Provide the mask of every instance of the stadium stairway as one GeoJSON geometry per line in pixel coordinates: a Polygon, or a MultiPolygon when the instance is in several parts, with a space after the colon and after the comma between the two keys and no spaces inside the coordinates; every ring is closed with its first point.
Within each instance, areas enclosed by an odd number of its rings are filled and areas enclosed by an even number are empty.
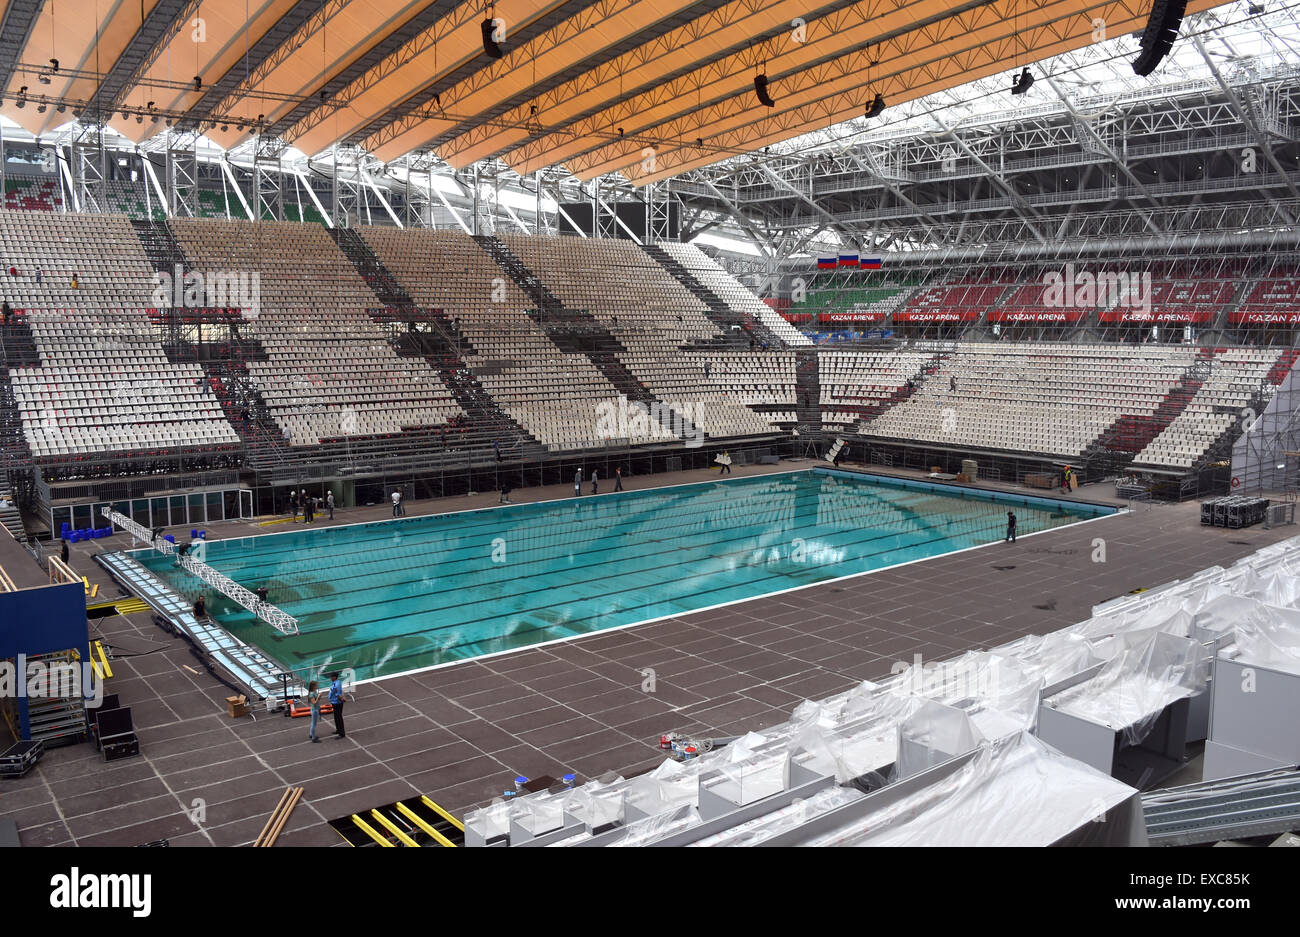
{"type": "Polygon", "coordinates": [[[15,469],[31,465],[32,457],[23,428],[22,421],[8,368],[0,364],[0,459],[5,469],[15,469]]]}
{"type": "Polygon", "coordinates": [[[862,420],[868,422],[886,412],[895,406],[907,400],[921,388],[927,378],[938,370],[942,363],[942,356],[937,355],[924,366],[913,379],[915,385],[910,388],[905,384],[898,387],[889,395],[868,406],[862,408],[862,420]]]}
{"type": "Polygon", "coordinates": [[[654,260],[704,304],[708,310],[705,315],[722,331],[723,340],[712,344],[723,349],[747,349],[751,339],[764,343],[770,349],[780,349],[786,347],[784,342],[764,324],[731,308],[718,296],[706,287],[674,258],[661,248],[653,245],[641,245],[643,251],[654,260]],[[733,326],[740,328],[740,335],[733,330],[733,326]]]}
{"type": "Polygon", "coordinates": [[[815,348],[801,348],[796,350],[796,410],[799,430],[802,435],[808,432],[821,433],[822,427],[820,382],[819,377],[820,368],[818,354],[815,348]]]}
{"type": "Polygon", "coordinates": [[[41,367],[42,360],[25,313],[12,319],[10,324],[0,332],[0,364],[9,369],[28,367],[41,367]]]}
{"type": "Polygon", "coordinates": [[[131,224],[149,260],[156,272],[173,275],[177,265],[184,271],[188,269],[188,263],[184,253],[166,221],[132,220],[131,224]]]}
{"type": "Polygon", "coordinates": [[[506,244],[493,236],[477,235],[472,239],[484,249],[534,303],[539,314],[544,317],[561,316],[566,311],[562,302],[550,292],[542,282],[506,244]]]}
{"type": "MultiPolygon", "coordinates": [[[[651,404],[657,399],[620,360],[628,352],[620,341],[594,316],[584,310],[569,309],[545,287],[541,280],[502,242],[493,236],[477,236],[473,239],[490,254],[497,263],[532,301],[536,308],[528,312],[530,316],[563,353],[585,355],[609,382],[630,401],[651,404]]],[[[687,436],[695,434],[695,427],[676,412],[660,408],[660,412],[687,436]]]]}
{"type": "Polygon", "coordinates": [[[441,310],[422,310],[421,315],[436,324],[432,331],[408,330],[393,342],[398,355],[422,357],[438,374],[443,383],[451,392],[476,432],[476,446],[486,458],[494,441],[499,441],[511,460],[540,458],[546,451],[539,441],[505,413],[477,379],[476,373],[488,373],[490,366],[472,369],[461,355],[477,356],[477,351],[441,310]]]}
{"type": "MultiPolygon", "coordinates": [[[[1282,352],[1265,377],[1258,392],[1243,404],[1241,409],[1263,414],[1268,406],[1274,391],[1267,388],[1279,386],[1286,378],[1288,373],[1300,357],[1300,349],[1287,349],[1282,352]]],[[[1231,461],[1232,449],[1244,431],[1244,421],[1234,420],[1206,449],[1199,461],[1200,465],[1222,460],[1231,461]]]]}
{"type": "Polygon", "coordinates": [[[12,380],[11,370],[22,367],[36,367],[42,363],[32,333],[24,317],[10,323],[0,336],[0,455],[5,469],[14,470],[31,466],[32,456],[24,431],[12,380]]]}
{"type": "Polygon", "coordinates": [[[1184,411],[1203,384],[1203,361],[1212,356],[1212,349],[1202,349],[1200,359],[1189,367],[1161,401],[1151,415],[1123,414],[1104,430],[1084,451],[1083,460],[1086,465],[1099,468],[1107,474],[1125,466],[1184,411]]]}
{"type": "Polygon", "coordinates": [[[352,229],[334,228],[329,233],[346,258],[386,308],[371,311],[371,317],[381,324],[408,326],[402,333],[390,332],[390,342],[399,355],[422,358],[434,369],[475,428],[471,449],[486,458],[490,453],[492,441],[500,441],[513,458],[535,458],[545,451],[539,442],[501,409],[477,380],[463,356],[478,354],[473,346],[440,309],[417,309],[413,299],[361,235],[352,229]]]}
{"type": "Polygon", "coordinates": [[[264,471],[273,466],[282,466],[292,460],[281,431],[271,416],[265,400],[253,382],[247,364],[248,360],[265,360],[267,355],[258,341],[242,338],[229,358],[201,362],[206,380],[219,402],[227,420],[244,442],[248,461],[251,467],[264,471]],[[247,422],[242,419],[242,411],[246,406],[251,417],[247,422]]]}
{"type": "Polygon", "coordinates": [[[0,523],[13,537],[17,542],[22,543],[27,540],[27,534],[21,518],[21,514],[15,502],[13,494],[7,487],[0,485],[0,501],[8,501],[9,507],[0,507],[0,523]]]}
{"type": "Polygon", "coordinates": [[[1300,359],[1300,349],[1289,348],[1283,351],[1266,376],[1266,381],[1275,386],[1280,385],[1294,366],[1296,361],[1300,359]]]}
{"type": "Polygon", "coordinates": [[[414,308],[414,301],[357,231],[347,228],[332,228],[329,233],[344,255],[377,297],[387,306],[401,308],[414,308]]]}
{"type": "Polygon", "coordinates": [[[1221,333],[1230,326],[1232,315],[1243,306],[1258,284],[1256,279],[1243,278],[1230,301],[1226,303],[1215,315],[1210,328],[1221,333]]]}

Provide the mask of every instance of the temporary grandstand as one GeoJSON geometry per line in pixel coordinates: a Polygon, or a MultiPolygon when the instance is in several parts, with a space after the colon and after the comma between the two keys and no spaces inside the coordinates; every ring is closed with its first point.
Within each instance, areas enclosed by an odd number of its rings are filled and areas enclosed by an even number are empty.
{"type": "Polygon", "coordinates": [[[93,672],[112,702],[0,700],[0,768],[21,796],[0,802],[0,838],[47,845],[616,846],[1254,844],[1299,830],[1297,708],[1300,449],[1300,3],[1121,0],[915,5],[647,0],[467,3],[394,0],[150,2],[106,8],[14,0],[0,10],[0,666],[30,656],[93,672]],[[309,684],[336,673],[337,746],[307,745],[309,684]],[[1214,674],[1259,667],[1270,695],[1242,702],[1214,674]],[[203,823],[174,808],[194,795],[213,808],[203,823]],[[147,752],[132,775],[99,764],[147,752]]]}

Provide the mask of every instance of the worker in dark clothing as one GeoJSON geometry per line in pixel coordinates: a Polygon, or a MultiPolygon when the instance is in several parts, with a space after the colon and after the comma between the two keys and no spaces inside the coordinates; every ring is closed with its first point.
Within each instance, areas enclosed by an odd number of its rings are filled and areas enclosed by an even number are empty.
{"type": "Polygon", "coordinates": [[[1007,532],[1005,542],[1015,543],[1016,539],[1017,518],[1013,511],[1008,511],[1007,516],[1007,532]]]}
{"type": "Polygon", "coordinates": [[[622,482],[621,467],[615,467],[615,486],[614,491],[622,491],[624,490],[622,482]]]}
{"type": "Polygon", "coordinates": [[[62,562],[68,563],[70,554],[69,549],[69,545],[67,540],[63,540],[62,542],[60,554],[62,562]]]}
{"type": "Polygon", "coordinates": [[[266,586],[260,586],[255,591],[255,593],[260,602],[264,603],[266,602],[269,591],[266,586]]]}
{"type": "Polygon", "coordinates": [[[193,613],[195,618],[200,620],[207,617],[206,603],[204,598],[201,594],[195,601],[193,605],[193,613]]]}
{"type": "Polygon", "coordinates": [[[955,376],[950,376],[950,391],[954,393],[957,389],[957,384],[955,376]]]}

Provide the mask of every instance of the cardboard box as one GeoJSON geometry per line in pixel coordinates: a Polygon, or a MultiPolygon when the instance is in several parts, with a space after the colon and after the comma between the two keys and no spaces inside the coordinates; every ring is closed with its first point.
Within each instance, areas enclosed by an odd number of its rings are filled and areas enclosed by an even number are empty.
{"type": "Polygon", "coordinates": [[[249,714],[251,710],[247,697],[243,694],[226,697],[226,701],[228,706],[228,713],[230,717],[235,718],[241,717],[249,714]]]}

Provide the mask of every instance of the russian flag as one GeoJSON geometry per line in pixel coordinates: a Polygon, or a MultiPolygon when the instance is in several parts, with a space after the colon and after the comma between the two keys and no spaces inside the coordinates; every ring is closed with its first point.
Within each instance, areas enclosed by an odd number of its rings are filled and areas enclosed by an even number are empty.
{"type": "Polygon", "coordinates": [[[859,264],[859,258],[857,254],[839,254],[838,259],[838,266],[845,267],[857,267],[859,264]]]}
{"type": "Polygon", "coordinates": [[[836,267],[836,257],[819,257],[817,261],[817,269],[832,269],[836,267]]]}
{"type": "Polygon", "coordinates": [[[868,269],[882,269],[882,258],[865,258],[865,257],[860,260],[860,267],[868,269]]]}

